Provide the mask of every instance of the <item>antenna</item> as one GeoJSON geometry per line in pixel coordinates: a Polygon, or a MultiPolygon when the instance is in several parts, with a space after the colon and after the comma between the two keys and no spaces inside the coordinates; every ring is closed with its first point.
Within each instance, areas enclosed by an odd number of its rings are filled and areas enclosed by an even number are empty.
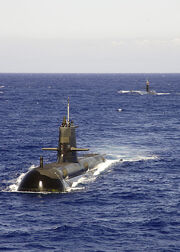
{"type": "Polygon", "coordinates": [[[68,96],[68,100],[67,113],[67,120],[68,126],[70,121],[69,118],[69,98],[68,96]]]}

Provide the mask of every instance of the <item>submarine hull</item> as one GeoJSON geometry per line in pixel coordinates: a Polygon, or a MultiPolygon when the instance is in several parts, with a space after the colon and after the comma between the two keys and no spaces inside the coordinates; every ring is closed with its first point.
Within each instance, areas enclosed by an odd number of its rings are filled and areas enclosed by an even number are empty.
{"type": "Polygon", "coordinates": [[[47,164],[43,167],[37,167],[33,169],[26,173],[26,174],[22,180],[18,188],[18,191],[29,192],[65,192],[66,188],[65,187],[66,182],[67,182],[72,178],[79,176],[90,170],[94,168],[99,164],[105,161],[104,155],[90,154],[85,157],[79,158],[78,162],[76,163],[53,163],[47,164]]]}

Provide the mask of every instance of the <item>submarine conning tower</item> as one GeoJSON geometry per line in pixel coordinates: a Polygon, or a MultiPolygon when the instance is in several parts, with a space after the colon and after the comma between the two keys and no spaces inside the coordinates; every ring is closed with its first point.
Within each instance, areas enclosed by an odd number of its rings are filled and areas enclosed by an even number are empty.
{"type": "Polygon", "coordinates": [[[65,115],[64,117],[61,125],[59,128],[59,137],[58,148],[41,148],[44,150],[53,150],[57,151],[57,163],[65,163],[67,162],[76,163],[78,162],[77,157],[77,151],[87,151],[90,149],[82,148],[77,148],[76,145],[76,136],[75,129],[79,126],[75,126],[73,122],[69,120],[69,97],[68,97],[67,116],[67,121],[65,115]]]}
{"type": "Polygon", "coordinates": [[[78,126],[74,126],[73,122],[68,120],[69,121],[66,121],[66,117],[64,117],[63,121],[60,127],[59,128],[59,139],[58,148],[57,161],[58,163],[69,162],[77,162],[76,147],[76,139],[75,128],[79,127],[78,126]]]}
{"type": "Polygon", "coordinates": [[[149,92],[150,90],[149,89],[149,81],[147,79],[146,84],[146,92],[150,93],[149,92]]]}

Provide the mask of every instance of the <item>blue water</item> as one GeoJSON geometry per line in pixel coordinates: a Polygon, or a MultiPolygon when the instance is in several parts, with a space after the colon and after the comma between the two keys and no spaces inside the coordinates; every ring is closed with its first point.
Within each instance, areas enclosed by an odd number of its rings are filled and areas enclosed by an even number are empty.
{"type": "Polygon", "coordinates": [[[105,251],[180,251],[180,74],[0,74],[0,219],[0,251],[7,251],[105,251]],[[42,152],[41,147],[56,147],[58,139],[58,128],[66,111],[67,100],[70,96],[70,116],[79,127],[77,131],[77,147],[91,148],[91,152],[106,154],[107,159],[106,163],[99,166],[91,173],[81,176],[66,193],[58,194],[22,193],[17,192],[17,186],[23,175],[33,167],[39,165],[39,158],[42,154],[46,163],[56,160],[56,154],[51,152],[42,152]],[[150,88],[156,91],[156,95],[147,95],[144,91],[147,78],[150,82],[150,88]],[[135,89],[135,93],[129,92],[135,89]]]}

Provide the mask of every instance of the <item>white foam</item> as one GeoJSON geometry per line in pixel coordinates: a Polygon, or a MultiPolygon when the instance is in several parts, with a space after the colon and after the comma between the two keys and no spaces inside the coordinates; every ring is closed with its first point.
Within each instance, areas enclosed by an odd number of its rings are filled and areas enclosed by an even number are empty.
{"type": "Polygon", "coordinates": [[[156,91],[152,90],[148,93],[149,92],[137,90],[119,90],[118,93],[122,94],[135,93],[141,95],[153,94],[154,95],[170,95],[170,93],[157,93],[156,91]]]}
{"type": "Polygon", "coordinates": [[[117,160],[107,160],[104,162],[99,164],[94,168],[86,173],[78,177],[74,178],[71,187],[67,187],[66,190],[67,192],[83,190],[85,189],[85,186],[86,184],[94,182],[99,175],[104,171],[110,167],[114,164],[120,161],[118,160],[120,159],[115,159],[117,160]]]}
{"type": "Polygon", "coordinates": [[[107,160],[103,163],[99,164],[95,167],[95,171],[93,175],[96,176],[97,176],[102,172],[108,168],[113,164],[119,162],[119,159],[115,160],[107,160]]]}
{"type": "Polygon", "coordinates": [[[170,93],[156,93],[156,95],[170,95],[170,93]]]}
{"type": "Polygon", "coordinates": [[[124,161],[133,162],[143,161],[144,159],[144,161],[149,160],[153,160],[158,159],[158,156],[155,155],[151,156],[144,156],[139,155],[129,158],[124,158],[123,161],[126,162],[124,161]]]}
{"type": "Polygon", "coordinates": [[[133,91],[133,93],[136,93],[140,95],[147,95],[147,92],[145,91],[133,91]]]}
{"type": "MultiPolygon", "coordinates": [[[[22,180],[26,174],[27,173],[24,173],[20,174],[20,176],[15,180],[16,181],[12,180],[13,184],[11,185],[9,185],[8,190],[9,191],[13,192],[17,192],[19,186],[22,180]]],[[[28,171],[31,170],[36,167],[35,165],[31,165],[28,169],[28,171]]],[[[11,182],[10,180],[9,182],[11,182]]]]}
{"type": "Polygon", "coordinates": [[[22,173],[17,179],[14,184],[13,184],[8,187],[8,191],[15,192],[17,192],[19,185],[26,173],[22,173]]]}
{"type": "Polygon", "coordinates": [[[118,93],[125,94],[131,92],[129,91],[122,90],[118,91],[118,93]]]}
{"type": "Polygon", "coordinates": [[[112,160],[117,159],[122,162],[127,162],[125,161],[132,162],[144,160],[157,159],[158,159],[158,156],[156,155],[152,155],[146,154],[150,151],[147,149],[148,150],[144,149],[144,150],[134,148],[133,146],[110,146],[112,147],[108,149],[108,146],[107,149],[109,153],[107,156],[107,159],[112,160]]]}
{"type": "Polygon", "coordinates": [[[141,95],[144,95],[148,93],[146,91],[132,90],[121,90],[119,91],[118,92],[118,93],[123,94],[128,94],[131,93],[129,94],[134,93],[141,95]]]}
{"type": "Polygon", "coordinates": [[[0,88],[4,88],[6,86],[0,86],[0,88]]]}
{"type": "Polygon", "coordinates": [[[31,165],[28,169],[29,171],[35,168],[36,166],[35,165],[31,165]]]}

